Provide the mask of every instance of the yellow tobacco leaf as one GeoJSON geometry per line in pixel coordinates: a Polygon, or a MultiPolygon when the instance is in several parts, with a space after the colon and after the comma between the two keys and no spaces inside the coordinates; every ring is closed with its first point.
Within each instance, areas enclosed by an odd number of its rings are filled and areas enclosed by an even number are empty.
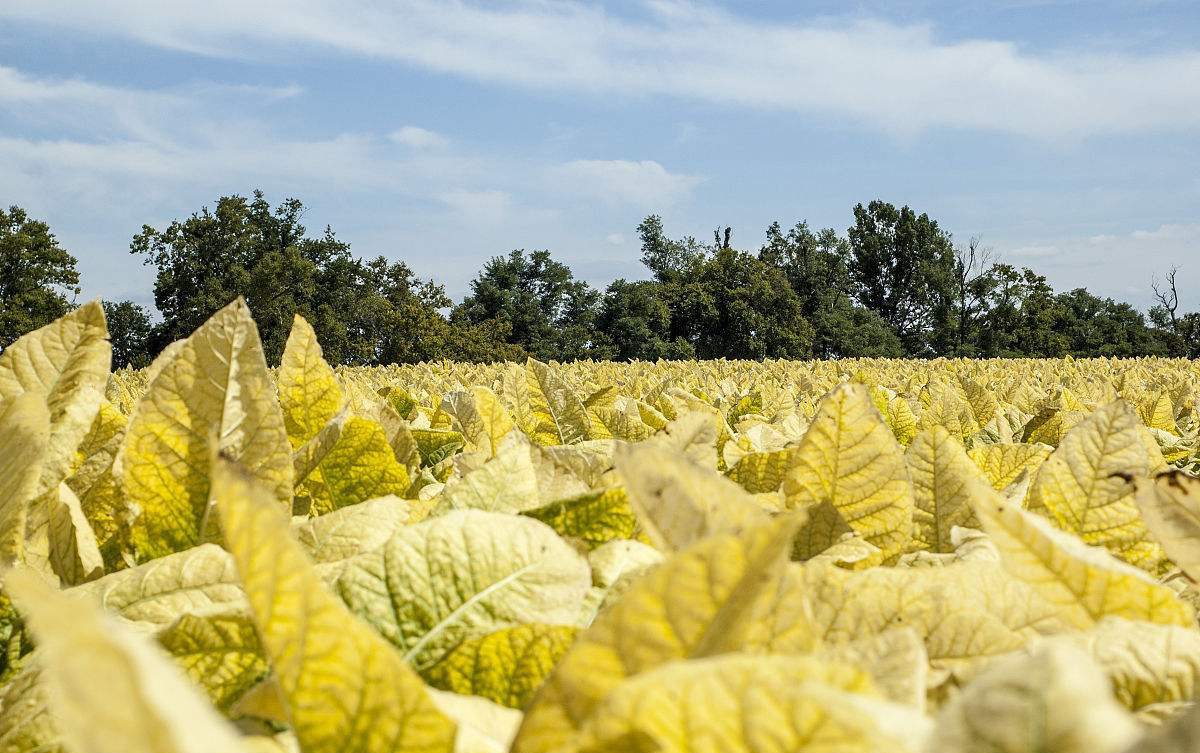
{"type": "Polygon", "coordinates": [[[245,303],[240,298],[217,313],[184,342],[174,359],[163,367],[136,408],[116,460],[120,483],[130,503],[137,505],[141,513],[132,526],[131,537],[140,559],[148,560],[193,546],[216,534],[209,513],[210,464],[217,453],[237,461],[269,489],[279,505],[291,509],[293,470],[291,451],[272,376],[267,370],[258,334],[245,303]]]}
{"type": "Polygon", "coordinates": [[[236,467],[220,461],[214,468],[213,496],[219,506],[227,546],[237,564],[261,639],[285,698],[292,727],[305,753],[402,751],[452,751],[455,726],[434,707],[421,680],[385,640],[354,617],[324,585],[298,542],[291,535],[286,514],[275,503],[272,493],[236,467]]]}
{"type": "Polygon", "coordinates": [[[569,648],[578,630],[570,626],[530,623],[498,631],[463,642],[423,674],[434,687],[461,694],[480,696],[515,709],[523,709],[556,664],[569,648]]]}
{"type": "MultiPolygon", "coordinates": [[[[876,568],[856,573],[829,566],[796,565],[788,571],[788,599],[805,599],[811,606],[811,628],[824,641],[832,645],[851,642],[898,627],[912,627],[924,643],[932,667],[949,672],[968,671],[996,657],[1020,648],[1041,630],[1060,628],[1053,609],[1023,584],[1008,577],[994,564],[961,563],[933,569],[876,568]]],[[[787,647],[781,644],[773,649],[779,652],[787,647]]]]}
{"type": "Polygon", "coordinates": [[[1200,632],[1193,627],[1162,625],[1107,616],[1091,630],[1063,637],[1088,652],[1108,677],[1115,697],[1130,710],[1136,711],[1155,704],[1195,700],[1200,678],[1200,632]]]}
{"type": "Polygon", "coordinates": [[[931,552],[952,552],[956,548],[951,539],[951,529],[957,527],[979,528],[969,496],[972,479],[986,484],[986,479],[967,455],[961,443],[942,427],[933,427],[918,434],[908,448],[905,457],[911,476],[915,502],[913,531],[915,544],[931,552]]]}
{"type": "Polygon", "coordinates": [[[65,481],[81,499],[99,479],[103,475],[111,469],[112,463],[121,442],[127,423],[127,418],[105,399],[101,404],[98,412],[89,431],[77,449],[76,460],[71,474],[65,481]]]}
{"type": "Polygon", "coordinates": [[[1002,490],[1014,482],[1025,471],[1031,479],[1053,450],[1049,445],[1039,444],[1006,443],[976,445],[967,452],[968,456],[984,473],[995,490],[1002,490]]]}
{"type": "Polygon", "coordinates": [[[571,623],[591,583],[591,573],[584,559],[545,525],[528,517],[470,510],[454,512],[399,529],[382,547],[345,561],[335,588],[350,609],[371,624],[380,634],[405,652],[405,658],[421,671],[433,665],[463,640],[527,622],[571,623]]]}
{"type": "Polygon", "coordinates": [[[811,518],[796,540],[801,558],[811,557],[829,546],[848,530],[852,530],[880,549],[887,561],[899,557],[912,537],[913,492],[903,454],[891,431],[874,408],[866,388],[861,385],[842,384],[823,399],[796,456],[792,470],[784,480],[783,489],[789,507],[808,509],[811,518]]]}
{"type": "Polygon", "coordinates": [[[492,702],[484,698],[430,689],[430,696],[436,707],[457,725],[454,753],[507,753],[521,721],[522,716],[519,711],[492,702]]]}
{"type": "Polygon", "coordinates": [[[451,457],[464,447],[464,440],[461,434],[456,431],[441,429],[419,429],[410,427],[409,431],[415,443],[420,456],[421,465],[425,467],[433,466],[451,457]]]}
{"type": "Polygon", "coordinates": [[[438,500],[438,509],[445,511],[453,510],[476,509],[494,512],[518,513],[539,506],[538,481],[529,446],[518,442],[506,442],[499,447],[497,453],[478,467],[448,481],[438,500]]]}
{"type": "Polygon", "coordinates": [[[175,621],[181,613],[214,610],[244,605],[245,599],[232,558],[226,551],[214,544],[205,544],[136,567],[120,571],[71,589],[70,593],[82,595],[127,620],[163,627],[175,621]]]}
{"type": "Polygon", "coordinates": [[[409,501],[393,496],[375,499],[341,508],[334,511],[308,520],[293,528],[293,532],[315,562],[324,563],[343,560],[383,545],[401,527],[410,522],[412,511],[409,501]]]}
{"type": "Polygon", "coordinates": [[[625,679],[677,659],[696,658],[737,651],[746,645],[758,620],[757,607],[775,593],[798,520],[790,516],[749,529],[744,535],[723,534],[707,538],[672,557],[636,581],[581,634],[530,704],[513,749],[515,753],[539,753],[556,750],[569,740],[609,692],[625,679]]]}
{"type": "Polygon", "coordinates": [[[1121,562],[1099,547],[1090,547],[1077,538],[1055,528],[1043,518],[1021,509],[1000,497],[993,490],[977,487],[977,514],[1001,554],[1004,565],[1013,575],[1031,584],[1044,599],[1057,607],[1060,618],[1079,629],[1087,629],[1102,617],[1112,615],[1166,624],[1191,625],[1194,621],[1193,611],[1168,588],[1157,583],[1143,571],[1121,562]]]}
{"type": "Polygon", "coordinates": [[[817,651],[817,656],[825,660],[848,665],[861,669],[870,676],[881,693],[890,700],[924,711],[926,704],[927,683],[929,671],[928,658],[921,636],[912,627],[900,627],[864,637],[851,642],[826,646],[817,651]]]}
{"type": "Polygon", "coordinates": [[[1132,716],[1113,699],[1104,675],[1084,651],[1061,643],[1049,642],[1029,655],[1017,655],[998,662],[973,682],[939,714],[929,751],[944,750],[965,753],[1118,753],[1138,737],[1138,727],[1132,716]]]}
{"type": "Polygon", "coordinates": [[[239,750],[240,744],[236,731],[224,721],[162,651],[128,628],[85,603],[54,591],[29,570],[11,571],[5,579],[5,588],[26,615],[36,641],[52,715],[68,749],[104,753],[203,753],[239,750]]]}
{"type": "Polygon", "coordinates": [[[613,540],[633,538],[637,531],[637,520],[631,508],[624,488],[617,487],[609,489],[597,490],[551,503],[522,513],[547,524],[561,536],[582,540],[590,550],[613,540]]]}
{"type": "Polygon", "coordinates": [[[68,475],[74,465],[76,450],[90,429],[100,405],[111,365],[111,351],[103,308],[98,300],[83,305],[65,316],[20,338],[0,353],[0,401],[30,392],[39,393],[45,401],[49,414],[51,432],[38,495],[52,489],[68,475]]]}
{"type": "Polygon", "coordinates": [[[651,544],[665,551],[677,550],[712,534],[724,532],[735,533],[765,522],[769,516],[752,496],[735,483],[714,471],[697,465],[683,456],[655,446],[620,444],[614,454],[614,466],[625,486],[630,504],[651,544]]]}
{"type": "Polygon", "coordinates": [[[601,422],[593,418],[577,394],[547,365],[529,357],[525,366],[526,386],[532,423],[526,430],[536,442],[543,444],[572,444],[591,439],[612,438],[601,422]]]}
{"type": "Polygon", "coordinates": [[[753,452],[745,454],[725,474],[751,493],[773,492],[779,490],[798,453],[798,448],[789,448],[768,452],[753,452]]]}
{"type": "Polygon", "coordinates": [[[765,750],[860,753],[888,750],[899,752],[917,750],[928,733],[927,718],[914,710],[891,704],[876,695],[868,677],[859,670],[805,656],[769,657],[731,655],[669,664],[621,683],[600,703],[567,750],[590,751],[612,750],[657,751],[664,753],[749,753],[765,750]]]}
{"type": "Polygon", "coordinates": [[[1179,471],[1171,471],[1152,478],[1135,479],[1135,502],[1150,533],[1156,538],[1173,562],[1194,581],[1200,582],[1200,480],[1179,471]]]}
{"type": "Polygon", "coordinates": [[[194,683],[205,690],[213,704],[223,712],[267,674],[268,664],[261,647],[253,619],[242,609],[228,609],[224,611],[184,614],[156,635],[158,642],[186,672],[194,683]]]}
{"type": "Polygon", "coordinates": [[[319,477],[313,478],[311,474],[299,484],[296,497],[308,499],[307,509],[310,515],[320,515],[374,498],[392,495],[403,495],[409,489],[410,481],[407,470],[396,458],[382,427],[378,423],[363,418],[355,417],[347,420],[338,433],[335,441],[317,465],[319,477]]]}
{"type": "Polygon", "coordinates": [[[442,407],[457,420],[465,438],[478,449],[488,451],[493,458],[499,452],[501,440],[515,427],[512,419],[494,392],[486,386],[474,385],[467,391],[455,391],[443,398],[442,407]]]}
{"type": "Polygon", "coordinates": [[[49,439],[49,414],[42,395],[30,392],[0,401],[0,435],[5,439],[0,446],[0,566],[7,566],[23,560],[28,516],[28,506],[36,492],[49,439]]]}
{"type": "Polygon", "coordinates": [[[1164,556],[1161,548],[1150,539],[1133,500],[1133,485],[1126,479],[1146,475],[1147,463],[1139,438],[1139,421],[1123,402],[1117,401],[1101,407],[1071,429],[1041,467],[1028,492],[1025,505],[1028,509],[1046,514],[1059,528],[1074,533],[1089,545],[1103,546],[1118,558],[1152,572],[1158,572],[1164,556]]]}
{"type": "Polygon", "coordinates": [[[287,341],[276,376],[286,430],[292,448],[297,449],[307,442],[341,410],[345,400],[334,371],[323,358],[322,351],[312,327],[304,318],[297,314],[287,341]]]}
{"type": "Polygon", "coordinates": [[[42,674],[41,657],[36,653],[24,658],[15,673],[0,683],[0,728],[0,749],[8,753],[21,753],[25,751],[51,751],[61,748],[58,729],[50,705],[46,686],[42,674]]]}
{"type": "Polygon", "coordinates": [[[104,571],[104,562],[94,533],[81,507],[79,500],[66,484],[62,482],[57,489],[42,498],[42,503],[48,507],[45,534],[47,539],[49,560],[52,569],[63,585],[75,585],[100,577],[104,571]]]}

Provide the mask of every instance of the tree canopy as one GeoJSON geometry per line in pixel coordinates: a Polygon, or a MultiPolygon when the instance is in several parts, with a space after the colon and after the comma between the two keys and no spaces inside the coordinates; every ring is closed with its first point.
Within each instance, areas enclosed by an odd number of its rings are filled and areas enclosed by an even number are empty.
{"type": "MultiPolygon", "coordinates": [[[[773,222],[755,251],[735,243],[734,227],[718,226],[707,242],[690,235],[670,238],[659,215],[648,215],[637,228],[647,280],[618,279],[599,291],[546,249],[513,251],[488,259],[456,306],[440,283],[419,277],[404,261],[383,255],[359,257],[329,228],[312,235],[301,222],[306,209],[300,199],[286,199],[273,207],[257,190],[251,197],[225,196],[161,230],[146,225],[131,241],[130,252],[155,269],[155,314],[130,301],[105,302],[116,366],[144,367],[163,346],[189,334],[236,296],[244,297],[258,326],[268,362],[278,361],[296,313],[310,321],[331,363],[378,364],[446,359],[481,361],[535,357],[542,360],[611,359],[929,357],[1200,356],[1200,312],[1181,311],[1177,269],[1152,282],[1157,303],[1146,315],[1126,303],[1078,289],[1055,291],[1044,275],[1000,261],[976,237],[960,245],[927,214],[878,200],[853,207],[853,224],[843,233],[798,222],[788,228],[773,222]]],[[[71,310],[80,290],[75,258],[60,246],[47,225],[14,206],[0,216],[0,347],[71,310]]]]}
{"type": "Polygon", "coordinates": [[[6,347],[23,334],[53,321],[70,311],[80,290],[76,258],[61,247],[45,222],[29,218],[24,210],[12,205],[7,212],[0,207],[0,349],[6,347]]]}

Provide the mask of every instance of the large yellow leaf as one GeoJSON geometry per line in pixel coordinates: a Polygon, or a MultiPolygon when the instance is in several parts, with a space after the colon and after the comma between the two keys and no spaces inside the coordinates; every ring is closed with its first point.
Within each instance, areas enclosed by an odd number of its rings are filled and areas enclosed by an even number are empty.
{"type": "Polygon", "coordinates": [[[235,608],[217,612],[186,613],[156,634],[158,642],[186,672],[194,683],[205,690],[213,704],[225,712],[230,706],[267,674],[268,664],[262,650],[253,619],[242,609],[235,608]]]}
{"type": "Polygon", "coordinates": [[[1120,559],[1152,572],[1159,571],[1164,555],[1160,547],[1150,540],[1133,499],[1133,487],[1126,478],[1146,475],[1148,463],[1139,438],[1139,420],[1122,401],[1117,401],[1099,408],[1070,430],[1042,466],[1029,490],[1026,505],[1029,509],[1044,513],[1059,527],[1080,537],[1085,543],[1104,547],[1120,559]]]}
{"type": "Polygon", "coordinates": [[[995,444],[979,444],[969,450],[968,455],[987,477],[994,489],[1002,490],[1014,482],[1023,472],[1032,477],[1054,449],[1048,445],[1041,444],[997,443],[995,444]]]}
{"type": "Polygon", "coordinates": [[[1182,569],[1193,581],[1200,582],[1200,480],[1179,471],[1171,471],[1152,478],[1134,479],[1135,489],[1135,502],[1146,525],[1174,563],[1182,569]]]}
{"type": "Polygon", "coordinates": [[[556,750],[576,733],[606,695],[623,680],[677,659],[696,658],[737,651],[747,645],[761,616],[757,610],[776,592],[797,520],[791,516],[752,528],[743,535],[723,534],[708,538],[679,553],[639,579],[585,631],[559,663],[532,702],[514,744],[514,753],[538,753],[556,750]]]}
{"type": "Polygon", "coordinates": [[[1139,729],[1133,718],[1112,698],[1105,676],[1084,651],[1052,641],[1029,655],[1018,655],[997,663],[970,685],[939,714],[930,749],[972,753],[1116,753],[1136,739],[1139,729]]]}
{"type": "Polygon", "coordinates": [[[986,479],[967,455],[961,443],[941,426],[923,430],[918,434],[908,448],[905,455],[912,481],[915,501],[914,520],[914,544],[931,552],[952,552],[956,547],[951,539],[951,530],[954,526],[979,528],[969,496],[972,479],[986,484],[986,479]]]}
{"type": "Polygon", "coordinates": [[[978,487],[975,494],[977,514],[1001,554],[1004,565],[1013,575],[1029,583],[1049,602],[1058,608],[1060,617],[1069,624],[1086,630],[1102,617],[1111,615],[1166,624],[1189,625],[1195,621],[1193,610],[1166,587],[1157,583],[1143,571],[1115,559],[1105,549],[1086,545],[1079,539],[1054,527],[1042,517],[1021,509],[1000,497],[994,490],[978,487]]]}
{"type": "Polygon", "coordinates": [[[443,398],[442,409],[455,418],[465,438],[478,450],[487,451],[493,458],[499,452],[501,441],[506,434],[514,428],[514,424],[506,409],[492,390],[485,386],[475,385],[469,391],[463,390],[451,392],[443,398]]]}
{"type": "Polygon", "coordinates": [[[0,435],[5,439],[0,446],[0,567],[24,560],[25,542],[29,504],[36,493],[49,440],[50,430],[49,417],[44,398],[36,392],[30,392],[0,401],[0,435]]]}
{"type": "Polygon", "coordinates": [[[70,598],[50,588],[29,570],[9,572],[4,585],[27,618],[36,640],[49,704],[56,724],[68,749],[101,753],[207,753],[239,750],[240,744],[236,731],[224,721],[164,653],[146,639],[84,602],[70,598]]]}
{"type": "Polygon", "coordinates": [[[902,554],[912,537],[913,492],[903,454],[888,426],[884,423],[864,386],[844,383],[825,396],[801,444],[791,471],[784,480],[783,489],[789,507],[801,507],[809,510],[810,520],[798,537],[798,553],[803,558],[811,557],[831,545],[846,531],[852,530],[880,549],[888,561],[902,554]]]}
{"type": "Polygon", "coordinates": [[[304,318],[297,314],[287,341],[276,376],[287,434],[292,447],[297,449],[307,442],[341,410],[344,402],[342,391],[333,370],[324,359],[313,329],[304,318]]]}
{"type": "Polygon", "coordinates": [[[433,686],[460,694],[481,696],[508,707],[519,709],[524,708],[553,668],[569,648],[576,634],[576,628],[570,626],[529,623],[491,633],[462,643],[424,674],[433,686]]]}
{"type": "Polygon", "coordinates": [[[286,515],[275,502],[273,494],[235,466],[221,462],[214,469],[213,498],[219,506],[227,546],[236,561],[261,639],[287,702],[291,725],[305,753],[405,751],[452,751],[455,726],[434,707],[422,682],[385,640],[353,616],[323,584],[300,545],[290,533],[286,515]]]}
{"type": "Polygon", "coordinates": [[[383,545],[400,528],[410,522],[412,511],[409,501],[392,496],[375,499],[341,508],[332,512],[310,519],[295,527],[293,531],[312,559],[318,563],[333,562],[346,559],[383,545]]]}
{"type": "Polygon", "coordinates": [[[404,495],[409,488],[410,480],[406,467],[397,460],[383,428],[376,422],[358,417],[351,417],[341,425],[331,446],[327,448],[316,467],[302,480],[298,478],[296,507],[297,511],[304,509],[311,515],[321,515],[377,497],[404,495]]]}
{"type": "Polygon", "coordinates": [[[383,636],[405,652],[405,658],[421,671],[431,666],[465,640],[526,622],[570,623],[592,580],[585,560],[547,526],[526,516],[472,511],[454,512],[399,529],[384,545],[346,561],[335,586],[338,593],[354,613],[364,618],[383,636]]]}
{"type": "Polygon", "coordinates": [[[215,532],[209,513],[210,463],[217,452],[237,461],[270,490],[279,504],[291,509],[293,465],[287,433],[271,375],[266,367],[257,331],[244,302],[239,299],[217,313],[185,341],[175,358],[164,366],[135,410],[116,461],[122,488],[130,501],[141,509],[132,527],[131,537],[140,559],[152,559],[196,545],[215,532]]]}
{"type": "Polygon", "coordinates": [[[580,398],[550,366],[530,358],[525,365],[525,387],[528,403],[529,425],[524,428],[540,444],[572,444],[591,439],[612,438],[610,434],[601,422],[591,416],[580,398]]]}
{"type": "Polygon", "coordinates": [[[1103,618],[1091,631],[1071,635],[1069,641],[1088,652],[1109,679],[1115,697],[1129,709],[1135,711],[1157,704],[1196,701],[1200,678],[1200,632],[1193,627],[1162,625],[1113,617],[1103,618]]]}
{"type": "Polygon", "coordinates": [[[615,452],[614,465],[625,486],[631,506],[651,544],[665,551],[681,549],[709,535],[726,532],[736,533],[765,522],[769,517],[756,500],[737,484],[714,471],[701,467],[679,454],[654,446],[620,444],[615,452]]]}
{"type": "Polygon", "coordinates": [[[610,541],[633,538],[637,531],[637,520],[630,506],[625,490],[619,487],[590,492],[551,503],[522,513],[547,524],[562,536],[581,540],[591,549],[610,541]]]}
{"type": "Polygon", "coordinates": [[[43,493],[56,487],[74,467],[76,450],[88,432],[100,406],[111,363],[111,351],[103,309],[99,301],[91,301],[50,324],[21,337],[0,354],[0,400],[29,392],[40,393],[49,411],[51,430],[38,493],[43,493]]]}
{"type": "Polygon", "coordinates": [[[928,720],[917,711],[891,704],[876,695],[866,674],[852,668],[807,657],[759,657],[730,655],[683,662],[673,662],[622,682],[597,707],[572,744],[563,750],[680,753],[753,753],[764,751],[871,753],[881,751],[919,751],[929,730],[928,720]]]}
{"type": "Polygon", "coordinates": [[[232,558],[226,551],[214,544],[206,544],[114,573],[69,590],[101,605],[105,609],[127,620],[143,623],[155,628],[164,628],[186,612],[217,611],[245,605],[245,599],[232,558]]]}

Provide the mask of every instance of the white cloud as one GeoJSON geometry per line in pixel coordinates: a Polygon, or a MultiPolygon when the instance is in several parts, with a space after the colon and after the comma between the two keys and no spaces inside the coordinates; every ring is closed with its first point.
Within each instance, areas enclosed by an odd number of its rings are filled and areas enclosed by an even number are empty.
{"type": "Polygon", "coordinates": [[[1172,267],[1178,267],[1178,281],[1182,310],[1193,311],[1200,308],[1200,223],[1174,223],[1147,229],[1088,236],[1057,238],[1015,248],[1001,254],[1006,260],[1019,265],[1027,264],[1047,277],[1057,289],[1087,288],[1093,293],[1128,301],[1141,308],[1148,308],[1153,302],[1149,284],[1154,277],[1161,279],[1172,267]]]}
{"type": "Polygon", "coordinates": [[[447,138],[433,131],[416,126],[408,125],[394,131],[388,136],[392,141],[416,149],[437,148],[446,146],[449,142],[447,138]]]}
{"type": "Polygon", "coordinates": [[[458,189],[441,193],[438,198],[454,213],[469,221],[491,223],[499,223],[508,217],[513,207],[513,198],[509,193],[498,190],[472,190],[458,189]]]}
{"type": "Polygon", "coordinates": [[[625,244],[626,240],[625,236],[620,233],[611,233],[606,236],[605,240],[610,244],[616,246],[620,246],[625,244]]]}
{"type": "Polygon", "coordinates": [[[153,45],[200,54],[236,57],[308,55],[312,50],[390,60],[479,80],[531,88],[621,96],[673,96],[715,103],[850,117],[902,135],[937,127],[976,129],[1055,139],[1156,130],[1193,131],[1200,122],[1200,49],[1186,49],[1147,54],[1064,49],[1036,54],[1003,39],[940,40],[931,26],[852,20],[839,23],[760,22],[713,7],[676,0],[653,0],[636,20],[620,17],[591,2],[521,0],[483,4],[461,0],[406,0],[384,4],[368,0],[307,0],[246,3],[235,0],[185,0],[151,4],[140,0],[82,3],[71,0],[8,0],[0,6],[0,18],[22,19],[121,36],[153,45]]]}
{"type": "Polygon", "coordinates": [[[1058,247],[1051,245],[1031,245],[1015,248],[1007,252],[1007,255],[1014,257],[1027,259],[1040,258],[1046,258],[1056,256],[1062,253],[1058,247]]]}
{"type": "Polygon", "coordinates": [[[669,172],[662,164],[652,160],[635,161],[625,160],[575,160],[555,167],[550,172],[550,181],[562,190],[610,203],[624,203],[643,209],[661,208],[681,202],[704,180],[700,177],[669,172]]]}

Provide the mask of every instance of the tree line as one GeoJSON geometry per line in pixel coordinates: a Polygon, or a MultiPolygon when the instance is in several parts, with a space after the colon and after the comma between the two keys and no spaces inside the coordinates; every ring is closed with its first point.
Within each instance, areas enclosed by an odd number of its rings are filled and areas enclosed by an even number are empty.
{"type": "MultiPolygon", "coordinates": [[[[666,236],[660,216],[647,216],[637,228],[648,279],[614,281],[602,291],[579,279],[547,250],[515,250],[487,261],[457,305],[439,283],[419,278],[403,261],[359,257],[329,228],[311,235],[301,223],[305,205],[291,198],[273,207],[257,190],[252,197],[230,196],[160,230],[147,225],[131,239],[130,254],[155,269],[154,299],[158,317],[132,301],[105,302],[116,366],[145,367],[167,343],[185,337],[234,297],[243,296],[256,320],[269,363],[279,361],[295,313],[310,321],[331,363],[366,365],[442,359],[485,361],[535,357],[542,360],[615,359],[929,357],[1200,356],[1200,312],[1180,312],[1176,269],[1152,285],[1158,303],[1145,315],[1129,304],[1093,295],[1083,288],[1058,292],[1036,271],[1000,262],[975,239],[960,245],[928,215],[878,200],[855,206],[848,232],[772,223],[758,249],[734,248],[731,227],[714,230],[712,242],[666,236]]],[[[14,206],[0,213],[0,347],[70,311],[81,291],[75,257],[61,247],[47,225],[14,206]]]]}

